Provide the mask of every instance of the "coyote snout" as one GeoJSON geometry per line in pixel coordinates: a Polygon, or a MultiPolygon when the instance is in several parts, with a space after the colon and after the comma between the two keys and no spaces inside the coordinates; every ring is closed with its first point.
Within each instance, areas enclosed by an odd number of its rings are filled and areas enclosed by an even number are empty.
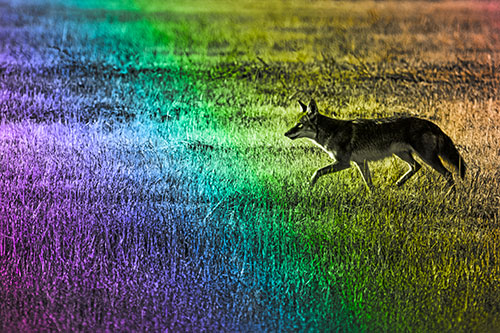
{"type": "Polygon", "coordinates": [[[369,190],[373,188],[368,162],[382,159],[395,154],[409,165],[409,169],[396,183],[398,187],[402,185],[422,167],[414,158],[414,154],[418,155],[423,161],[444,176],[450,186],[454,185],[452,173],[444,167],[440,158],[451,164],[463,179],[465,175],[466,165],[450,138],[436,125],[430,121],[413,117],[406,117],[375,119],[342,120],[329,118],[319,113],[316,103],[313,98],[308,106],[299,101],[304,113],[296,125],[284,134],[291,139],[308,138],[318,145],[333,159],[334,163],[321,168],[314,173],[311,180],[312,187],[322,175],[339,171],[349,168],[351,160],[357,166],[369,190]]]}

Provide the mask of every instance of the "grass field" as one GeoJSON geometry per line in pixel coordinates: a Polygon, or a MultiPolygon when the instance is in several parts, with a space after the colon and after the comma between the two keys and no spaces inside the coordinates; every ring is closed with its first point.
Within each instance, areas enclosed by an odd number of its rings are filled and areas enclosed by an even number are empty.
{"type": "Polygon", "coordinates": [[[0,331],[147,331],[500,331],[500,193],[498,189],[500,176],[500,4],[486,1],[421,2],[363,1],[219,1],[212,0],[43,2],[14,0],[0,3],[0,279],[0,331]],[[312,172],[330,162],[327,155],[306,140],[292,142],[282,135],[299,117],[298,99],[306,102],[315,97],[322,113],[344,119],[412,115],[435,121],[454,141],[469,167],[465,181],[458,183],[456,193],[448,195],[444,179],[427,166],[400,189],[393,184],[407,167],[395,157],[371,164],[376,191],[368,194],[355,168],[321,178],[314,188],[308,188],[312,172]]]}

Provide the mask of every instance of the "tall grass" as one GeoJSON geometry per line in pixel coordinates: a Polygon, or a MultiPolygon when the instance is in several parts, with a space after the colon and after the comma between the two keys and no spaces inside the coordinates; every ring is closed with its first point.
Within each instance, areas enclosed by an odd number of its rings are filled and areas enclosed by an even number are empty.
{"type": "Polygon", "coordinates": [[[8,6],[1,19],[6,31],[0,71],[0,187],[0,240],[1,282],[0,327],[5,330],[248,330],[435,331],[444,330],[493,330],[498,327],[499,252],[496,246],[498,238],[498,53],[493,30],[497,9],[489,3],[427,4],[292,2],[249,2],[239,5],[216,2],[126,2],[86,3],[86,8],[60,6],[8,6]],[[441,178],[427,167],[401,189],[391,185],[405,169],[403,163],[390,159],[372,164],[376,192],[368,195],[355,169],[322,178],[312,190],[307,185],[312,172],[330,161],[308,142],[291,142],[282,135],[298,115],[297,99],[317,98],[323,113],[344,118],[412,114],[434,120],[455,140],[471,171],[450,197],[441,178]],[[31,35],[20,43],[15,37],[26,31],[31,35]]]}
{"type": "Polygon", "coordinates": [[[340,304],[360,327],[381,330],[481,330],[499,327],[496,318],[498,297],[495,284],[498,274],[498,252],[495,245],[498,225],[497,152],[488,148],[498,146],[497,116],[499,81],[497,71],[498,51],[493,32],[486,22],[493,23],[498,10],[488,4],[462,4],[453,8],[448,4],[425,4],[426,17],[420,5],[401,4],[317,3],[308,6],[296,1],[285,10],[276,3],[263,10],[258,4],[241,9],[225,7],[223,16],[217,9],[183,11],[178,7],[160,8],[176,14],[178,22],[160,22],[157,27],[172,39],[179,24],[186,30],[173,41],[188,50],[183,59],[200,91],[214,101],[214,113],[227,132],[236,133],[231,141],[242,147],[259,146],[258,153],[248,149],[242,154],[265,186],[272,189],[282,210],[292,211],[297,220],[290,224],[299,236],[296,242],[306,249],[304,254],[295,252],[292,260],[309,262],[300,273],[313,289],[333,295],[331,302],[340,304]],[[404,165],[391,161],[375,163],[377,192],[367,197],[355,171],[329,176],[333,184],[324,179],[312,192],[304,186],[315,168],[327,163],[327,158],[313,152],[302,143],[294,146],[281,136],[296,116],[296,99],[307,99],[313,96],[321,100],[320,106],[324,113],[345,118],[410,114],[434,120],[453,137],[469,164],[469,176],[455,196],[447,196],[442,180],[427,169],[401,191],[386,184],[396,180],[404,165]],[[256,116],[267,105],[275,105],[267,117],[256,116]]]}

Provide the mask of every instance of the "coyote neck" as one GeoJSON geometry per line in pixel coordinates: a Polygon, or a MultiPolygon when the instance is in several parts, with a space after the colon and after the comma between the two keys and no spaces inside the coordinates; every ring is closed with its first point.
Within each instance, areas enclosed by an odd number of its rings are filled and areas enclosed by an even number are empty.
{"type": "Polygon", "coordinates": [[[337,136],[345,138],[350,138],[352,133],[352,127],[351,125],[352,121],[346,120],[333,119],[322,115],[318,115],[317,124],[317,132],[316,137],[314,141],[325,148],[330,148],[331,143],[333,138],[337,136]]]}

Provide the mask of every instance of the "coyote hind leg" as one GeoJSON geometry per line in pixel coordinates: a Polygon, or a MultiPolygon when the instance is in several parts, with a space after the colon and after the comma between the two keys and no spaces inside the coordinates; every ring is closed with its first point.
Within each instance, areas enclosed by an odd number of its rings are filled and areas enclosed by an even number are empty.
{"type": "Polygon", "coordinates": [[[421,168],[421,166],[413,157],[410,152],[406,151],[405,152],[401,152],[394,154],[404,161],[409,165],[409,170],[402,176],[400,178],[396,183],[397,186],[401,186],[411,177],[421,168]]]}
{"type": "Polygon", "coordinates": [[[419,155],[422,159],[425,162],[434,169],[444,176],[447,181],[448,186],[449,186],[453,187],[455,184],[452,173],[450,171],[446,169],[439,158],[437,154],[430,154],[426,156],[424,155],[419,155]]]}

